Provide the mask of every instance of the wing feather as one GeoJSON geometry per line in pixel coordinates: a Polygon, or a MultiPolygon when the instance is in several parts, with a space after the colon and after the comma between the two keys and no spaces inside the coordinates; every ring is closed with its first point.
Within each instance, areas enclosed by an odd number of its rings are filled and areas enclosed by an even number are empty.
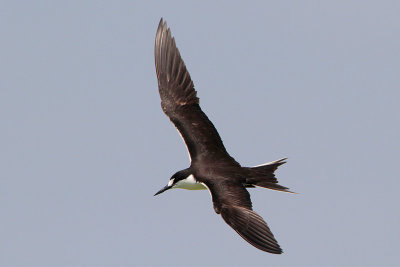
{"type": "Polygon", "coordinates": [[[226,223],[232,227],[241,237],[254,246],[264,251],[277,254],[281,254],[283,252],[274,237],[265,221],[256,213],[243,207],[232,206],[222,210],[221,214],[226,223]]]}
{"type": "Polygon", "coordinates": [[[162,109],[174,124],[182,136],[187,147],[192,160],[200,160],[206,157],[215,156],[232,159],[228,154],[217,131],[212,123],[201,109],[199,105],[199,99],[188,71],[171,34],[171,32],[166,23],[161,18],[156,35],[155,44],[155,63],[162,109]]]}
{"type": "Polygon", "coordinates": [[[215,211],[221,215],[225,222],[235,230],[242,238],[255,247],[266,252],[277,254],[281,254],[282,250],[268,226],[261,216],[252,210],[252,205],[249,194],[243,185],[226,182],[215,185],[209,185],[208,187],[212,195],[215,211]]]}

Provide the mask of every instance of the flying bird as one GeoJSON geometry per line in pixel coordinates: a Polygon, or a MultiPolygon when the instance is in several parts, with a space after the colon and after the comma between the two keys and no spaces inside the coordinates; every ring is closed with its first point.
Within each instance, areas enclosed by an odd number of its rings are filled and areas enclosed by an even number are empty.
{"type": "Polygon", "coordinates": [[[171,188],[180,188],[192,190],[208,189],[211,194],[214,209],[216,213],[221,215],[224,221],[230,226],[244,239],[256,248],[270,253],[281,254],[282,250],[263,218],[252,210],[252,203],[247,188],[251,188],[256,186],[291,193],[287,187],[279,185],[273,172],[281,165],[286,163],[284,158],[254,167],[243,167],[232,157],[227,152],[215,127],[200,107],[198,97],[189,73],[182,59],[170,30],[161,17],[155,40],[155,64],[162,109],[175,126],[185,142],[191,161],[190,167],[175,173],[170,179],[167,185],[155,194],[155,196],[171,188]]]}

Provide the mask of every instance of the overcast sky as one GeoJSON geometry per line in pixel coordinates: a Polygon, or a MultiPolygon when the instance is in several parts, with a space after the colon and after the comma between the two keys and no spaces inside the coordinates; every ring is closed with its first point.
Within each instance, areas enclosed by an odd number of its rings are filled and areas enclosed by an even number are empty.
{"type": "Polygon", "coordinates": [[[230,1],[132,1],[6,1],[0,5],[0,266],[397,266],[400,234],[399,194],[400,100],[400,1],[255,1],[234,3],[230,1]],[[165,185],[173,173],[189,166],[186,149],[175,129],[161,110],[154,65],[154,37],[161,16],[166,19],[194,82],[203,109],[214,123],[231,155],[244,166],[251,166],[285,157],[290,159],[277,172],[279,183],[300,194],[294,195],[263,189],[250,189],[254,208],[267,222],[284,251],[283,255],[272,255],[254,248],[237,235],[213,210],[210,195],[205,191],[171,190],[156,197],[152,195],[165,185]]]}

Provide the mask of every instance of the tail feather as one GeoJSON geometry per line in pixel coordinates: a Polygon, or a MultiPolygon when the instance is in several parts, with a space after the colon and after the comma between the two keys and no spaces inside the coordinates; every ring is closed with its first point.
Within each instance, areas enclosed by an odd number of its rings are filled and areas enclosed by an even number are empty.
{"type": "Polygon", "coordinates": [[[287,187],[282,186],[278,184],[270,183],[263,183],[261,182],[254,185],[257,186],[273,190],[275,190],[290,193],[297,194],[294,192],[289,190],[289,188],[287,187]]]}
{"type": "Polygon", "coordinates": [[[281,158],[281,159],[266,163],[252,167],[252,169],[269,169],[274,171],[281,165],[286,163],[287,158],[281,158]]]}
{"type": "Polygon", "coordinates": [[[294,193],[288,190],[289,188],[279,185],[274,173],[277,168],[281,165],[285,163],[287,158],[283,158],[278,160],[267,163],[253,167],[248,167],[248,175],[246,178],[246,186],[251,187],[258,186],[266,188],[285,192],[294,193]]]}

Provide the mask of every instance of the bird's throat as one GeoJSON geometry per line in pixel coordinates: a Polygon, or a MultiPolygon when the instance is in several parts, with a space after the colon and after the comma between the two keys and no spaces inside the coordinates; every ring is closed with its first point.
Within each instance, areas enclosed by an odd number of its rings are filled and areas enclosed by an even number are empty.
{"type": "Polygon", "coordinates": [[[190,190],[203,190],[207,189],[203,184],[203,183],[197,181],[195,177],[191,174],[186,178],[177,182],[174,186],[174,188],[178,188],[190,190]]]}

